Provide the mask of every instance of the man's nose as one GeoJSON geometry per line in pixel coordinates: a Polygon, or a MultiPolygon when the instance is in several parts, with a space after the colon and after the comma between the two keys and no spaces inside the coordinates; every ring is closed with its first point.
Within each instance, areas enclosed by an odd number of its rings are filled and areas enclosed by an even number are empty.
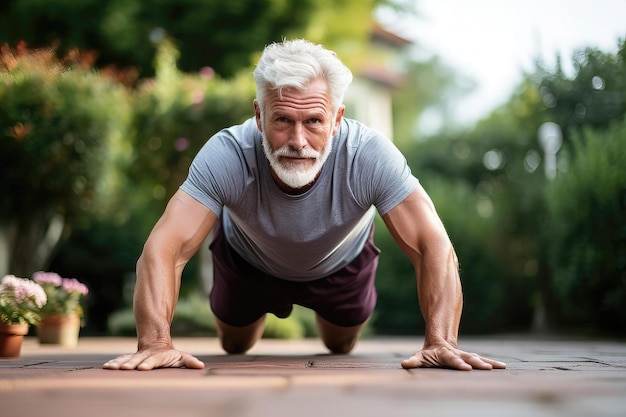
{"type": "Polygon", "coordinates": [[[300,123],[295,123],[293,127],[292,133],[289,141],[289,145],[293,148],[297,150],[302,149],[307,146],[307,142],[303,125],[300,123]]]}

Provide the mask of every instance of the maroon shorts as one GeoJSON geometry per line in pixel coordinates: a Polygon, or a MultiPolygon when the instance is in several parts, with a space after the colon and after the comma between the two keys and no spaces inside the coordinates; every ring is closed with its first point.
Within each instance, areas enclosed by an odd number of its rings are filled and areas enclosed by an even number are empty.
{"type": "Polygon", "coordinates": [[[311,281],[303,282],[293,282],[264,273],[247,262],[228,244],[220,225],[216,226],[214,239],[210,246],[212,251],[214,267],[214,281],[210,296],[211,307],[216,317],[225,323],[234,326],[243,326],[253,323],[267,313],[272,313],[280,317],[287,317],[295,303],[313,310],[326,320],[336,325],[349,327],[364,323],[373,313],[376,302],[375,277],[380,250],[373,243],[373,226],[369,237],[361,253],[349,264],[331,275],[311,281]]]}

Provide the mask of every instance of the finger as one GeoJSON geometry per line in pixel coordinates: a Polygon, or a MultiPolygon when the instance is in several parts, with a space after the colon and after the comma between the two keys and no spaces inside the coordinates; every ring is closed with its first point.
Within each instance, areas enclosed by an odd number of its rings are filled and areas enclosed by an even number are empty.
{"type": "Polygon", "coordinates": [[[133,355],[131,354],[124,354],[126,355],[121,355],[103,364],[103,368],[106,369],[117,370],[121,368],[122,364],[123,364],[133,355]]]}
{"type": "Polygon", "coordinates": [[[468,364],[474,369],[489,370],[493,369],[493,366],[483,358],[478,355],[474,353],[463,353],[461,356],[464,361],[468,364]]]}
{"type": "Polygon", "coordinates": [[[467,371],[472,370],[472,366],[454,354],[441,354],[437,359],[429,360],[420,352],[401,362],[402,367],[405,369],[410,369],[423,367],[427,368],[436,367],[448,368],[467,371]]]}
{"type": "Polygon", "coordinates": [[[136,369],[141,371],[145,371],[154,369],[158,368],[177,367],[182,367],[183,365],[181,360],[182,356],[179,351],[173,350],[166,350],[153,353],[144,358],[142,358],[141,362],[136,365],[136,369]]]}
{"type": "Polygon", "coordinates": [[[494,369],[506,369],[506,363],[498,361],[483,357],[473,353],[464,352],[462,356],[465,361],[471,365],[475,369],[489,370],[494,369]]]}
{"type": "Polygon", "coordinates": [[[146,371],[161,367],[160,362],[155,356],[151,356],[142,361],[136,365],[134,369],[136,369],[140,371],[146,371]]]}
{"type": "Polygon", "coordinates": [[[481,358],[485,361],[491,364],[494,370],[495,369],[506,369],[506,365],[507,366],[505,362],[498,361],[486,358],[481,358]]]}
{"type": "Polygon", "coordinates": [[[423,365],[423,361],[421,359],[421,354],[419,359],[417,356],[418,355],[414,355],[409,358],[404,360],[401,362],[401,366],[405,369],[409,369],[418,368],[423,365]]]}
{"type": "Polygon", "coordinates": [[[201,361],[195,357],[191,355],[190,355],[185,354],[183,358],[183,365],[188,368],[195,369],[203,369],[205,366],[204,362],[201,361]]]}
{"type": "Polygon", "coordinates": [[[455,354],[450,353],[446,355],[441,355],[440,363],[439,361],[440,366],[458,370],[467,371],[471,371],[473,368],[473,366],[465,360],[455,354]]]}
{"type": "Polygon", "coordinates": [[[124,370],[132,370],[137,369],[144,361],[150,357],[149,353],[143,352],[138,352],[133,355],[125,362],[121,365],[119,369],[124,370]]]}
{"type": "Polygon", "coordinates": [[[176,368],[185,367],[193,369],[203,369],[205,364],[190,354],[178,352],[179,351],[171,350],[153,355],[148,357],[139,364],[138,364],[136,368],[141,371],[167,367],[176,368]]]}

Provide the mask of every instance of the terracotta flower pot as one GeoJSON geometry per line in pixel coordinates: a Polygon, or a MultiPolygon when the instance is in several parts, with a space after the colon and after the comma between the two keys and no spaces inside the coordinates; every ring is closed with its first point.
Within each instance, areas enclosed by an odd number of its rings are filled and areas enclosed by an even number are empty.
{"type": "Polygon", "coordinates": [[[73,315],[59,316],[55,315],[53,316],[43,316],[37,328],[37,335],[41,344],[55,344],[67,347],[77,347],[80,328],[80,317],[77,315],[73,315]]]}
{"type": "Polygon", "coordinates": [[[0,323],[0,357],[6,357],[11,358],[20,357],[21,349],[24,337],[28,332],[29,328],[29,324],[16,324],[0,323]]]}

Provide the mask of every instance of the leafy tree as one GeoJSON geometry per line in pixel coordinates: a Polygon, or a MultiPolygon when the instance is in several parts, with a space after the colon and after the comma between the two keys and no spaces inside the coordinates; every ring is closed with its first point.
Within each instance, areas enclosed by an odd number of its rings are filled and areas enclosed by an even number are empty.
{"type": "Polygon", "coordinates": [[[24,41],[35,47],[47,47],[55,45],[62,51],[77,48],[98,51],[98,65],[134,66],[141,68],[144,75],[150,75],[155,48],[152,41],[161,37],[165,34],[176,40],[181,54],[180,67],[186,71],[196,71],[205,66],[212,66],[220,75],[229,76],[249,64],[251,55],[263,47],[265,43],[279,39],[291,30],[304,25],[315,4],[312,0],[289,2],[279,0],[232,0],[227,2],[215,0],[114,0],[105,2],[94,0],[71,1],[59,0],[38,0],[25,2],[16,0],[7,0],[0,4],[0,40],[12,42],[24,41]]]}
{"type": "Polygon", "coordinates": [[[576,52],[573,57],[575,73],[571,79],[566,76],[558,59],[556,69],[550,70],[540,65],[534,76],[538,81],[540,95],[545,106],[545,119],[553,121],[564,127],[566,143],[571,132],[580,126],[606,127],[614,120],[618,119],[626,113],[626,76],[626,42],[621,40],[617,54],[606,53],[594,48],[587,48],[576,52]]]}
{"type": "Polygon", "coordinates": [[[61,61],[49,50],[28,50],[22,46],[14,50],[5,45],[0,52],[0,164],[2,171],[0,210],[0,236],[5,242],[9,253],[3,254],[7,261],[0,269],[17,275],[28,275],[45,266],[62,233],[88,211],[98,212],[100,200],[95,199],[102,184],[102,169],[109,160],[108,143],[117,140],[123,135],[128,112],[125,90],[113,81],[94,72],[89,67],[89,56],[84,56],[75,51],[61,61]]]}
{"type": "Polygon", "coordinates": [[[96,66],[101,67],[110,65],[139,68],[143,78],[153,76],[152,62],[158,41],[166,37],[173,39],[180,53],[179,68],[186,72],[195,72],[208,65],[220,75],[227,78],[253,63],[253,57],[267,44],[287,36],[309,36],[317,42],[325,41],[334,46],[344,45],[348,53],[356,38],[365,39],[373,8],[381,4],[390,4],[397,7],[404,2],[396,0],[302,0],[295,2],[280,0],[114,0],[107,1],[89,0],[72,1],[62,0],[34,0],[30,1],[6,0],[0,3],[0,41],[14,44],[23,40],[33,47],[56,47],[61,54],[73,48],[96,51],[97,57],[96,66]]]}

